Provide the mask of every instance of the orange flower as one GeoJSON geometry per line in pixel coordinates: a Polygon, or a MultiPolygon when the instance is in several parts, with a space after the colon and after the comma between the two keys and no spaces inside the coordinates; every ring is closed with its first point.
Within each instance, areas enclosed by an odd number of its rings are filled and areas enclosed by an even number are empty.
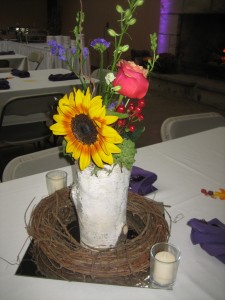
{"type": "Polygon", "coordinates": [[[219,191],[214,192],[214,195],[215,197],[220,199],[221,200],[225,200],[225,189],[221,188],[220,187],[219,191]]]}

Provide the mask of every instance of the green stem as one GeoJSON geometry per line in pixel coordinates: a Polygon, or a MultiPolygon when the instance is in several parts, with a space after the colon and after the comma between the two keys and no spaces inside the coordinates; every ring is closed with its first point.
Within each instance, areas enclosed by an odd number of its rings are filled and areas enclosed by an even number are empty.
{"type": "Polygon", "coordinates": [[[104,52],[100,51],[100,68],[99,81],[100,79],[99,86],[99,94],[102,95],[102,90],[103,80],[102,82],[103,78],[103,53],[104,52]]]}
{"type": "Polygon", "coordinates": [[[119,98],[116,108],[120,105],[122,101],[124,96],[123,95],[119,95],[119,98]]]}

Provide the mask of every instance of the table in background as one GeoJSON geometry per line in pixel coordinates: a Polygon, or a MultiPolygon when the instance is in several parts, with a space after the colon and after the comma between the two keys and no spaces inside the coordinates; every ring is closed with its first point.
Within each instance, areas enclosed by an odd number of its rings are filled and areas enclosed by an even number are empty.
{"type": "Polygon", "coordinates": [[[8,60],[9,62],[9,67],[21,70],[27,70],[28,68],[28,60],[27,56],[26,56],[19,54],[11,54],[9,55],[0,55],[0,60],[8,60]]]}
{"type": "MultiPolygon", "coordinates": [[[[61,60],[59,60],[56,56],[51,54],[50,47],[46,44],[48,43],[29,43],[31,44],[22,43],[11,41],[0,41],[0,51],[15,51],[16,53],[24,55],[28,57],[31,52],[41,52],[44,54],[44,58],[42,62],[39,67],[40,70],[43,69],[63,68],[67,68],[67,66],[65,62],[61,60]]],[[[90,65],[89,56],[87,60],[84,64],[83,71],[85,75],[90,75],[90,65]]],[[[31,62],[29,62],[29,70],[34,70],[36,66],[36,64],[31,62]]],[[[67,52],[70,52],[70,49],[67,49],[67,52]]]]}
{"type": "Polygon", "coordinates": [[[68,70],[64,69],[48,69],[44,70],[29,71],[31,77],[22,78],[11,75],[11,73],[1,73],[0,78],[12,78],[8,80],[10,85],[10,89],[6,90],[0,90],[0,116],[4,104],[14,97],[21,96],[34,95],[53,92],[58,93],[64,93],[62,94],[68,93],[72,91],[74,86],[80,86],[80,80],[76,79],[75,80],[55,81],[50,81],[48,78],[50,74],[65,74],[69,72],[68,70]]]}
{"type": "MultiPolygon", "coordinates": [[[[10,85],[10,89],[6,90],[0,90],[0,115],[5,104],[15,97],[26,96],[31,96],[48,93],[60,93],[63,95],[72,91],[75,86],[78,87],[80,86],[80,80],[76,79],[77,80],[52,81],[51,82],[48,78],[50,74],[65,74],[69,72],[68,70],[64,69],[48,69],[44,70],[29,71],[31,77],[22,78],[11,75],[11,73],[0,73],[0,78],[9,78],[8,80],[10,85]]],[[[3,120],[3,126],[14,125],[19,121],[14,116],[6,115],[3,120]]],[[[44,122],[45,118],[45,114],[40,116],[39,117],[39,121],[43,119],[44,122]]],[[[32,104],[32,98],[31,100],[31,106],[32,104]]]]}
{"type": "MultiPolygon", "coordinates": [[[[224,263],[209,255],[198,245],[192,245],[190,238],[191,229],[186,223],[192,218],[210,220],[217,217],[221,222],[225,222],[225,201],[204,196],[201,192],[201,188],[216,190],[225,186],[225,126],[216,129],[161,143],[141,148],[137,152],[135,165],[154,172],[159,176],[154,185],[159,189],[156,193],[148,196],[171,207],[167,209],[173,221],[178,214],[183,214],[183,218],[172,226],[170,242],[179,247],[182,253],[181,260],[176,283],[172,291],[94,284],[25,277],[15,275],[18,266],[7,262],[16,263],[18,254],[22,258],[29,244],[24,220],[25,212],[32,200],[34,200],[26,215],[28,222],[32,208],[47,194],[45,178],[45,173],[38,174],[0,184],[0,197],[1,201],[0,222],[0,263],[0,299],[16,299],[20,300],[33,299],[52,299],[56,300],[67,299],[91,299],[102,300],[108,299],[141,300],[145,299],[172,300],[194,299],[203,300],[224,300],[225,288],[224,282],[225,274],[224,263]],[[22,246],[26,240],[26,245],[22,246]]],[[[73,167],[62,168],[68,172],[68,184],[72,183],[73,167]]]]}

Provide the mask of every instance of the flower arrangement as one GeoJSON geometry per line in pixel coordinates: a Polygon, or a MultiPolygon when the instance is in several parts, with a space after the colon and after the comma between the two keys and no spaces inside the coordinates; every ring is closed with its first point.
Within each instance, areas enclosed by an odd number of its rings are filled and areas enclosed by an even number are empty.
{"type": "Polygon", "coordinates": [[[74,70],[82,85],[82,89],[76,90],[65,96],[59,100],[57,112],[54,116],[55,123],[50,128],[55,135],[60,135],[64,136],[64,145],[65,153],[71,155],[73,159],[78,161],[80,169],[84,171],[92,162],[98,168],[103,168],[105,164],[117,164],[130,170],[134,162],[134,157],[136,152],[135,142],[145,129],[141,123],[144,118],[142,111],[145,104],[144,98],[149,88],[149,76],[158,57],[156,54],[157,44],[157,37],[155,33],[150,35],[150,48],[153,56],[148,60],[146,70],[141,66],[137,65],[132,61],[127,61],[122,59],[122,55],[129,50],[129,45],[123,45],[123,39],[125,34],[127,34],[128,28],[136,23],[134,15],[136,9],[144,4],[144,0],[127,0],[128,8],[124,9],[121,5],[116,5],[116,10],[119,15],[120,30],[108,29],[109,37],[114,40],[109,42],[102,38],[98,38],[92,41],[90,46],[100,53],[99,81],[97,84],[89,77],[83,75],[82,66],[88,54],[88,49],[83,47],[80,38],[83,29],[84,15],[81,6],[81,11],[77,13],[76,20],[77,23],[73,31],[75,36],[75,47],[71,49],[71,57],[67,60],[64,48],[54,42],[50,42],[53,54],[58,55],[59,59],[66,61],[70,67],[70,70],[74,70]],[[104,51],[112,45],[114,46],[112,65],[108,67],[106,76],[103,77],[103,63],[104,51]],[[78,71],[73,69],[73,62],[77,57],[80,62],[80,67],[78,71]]]}

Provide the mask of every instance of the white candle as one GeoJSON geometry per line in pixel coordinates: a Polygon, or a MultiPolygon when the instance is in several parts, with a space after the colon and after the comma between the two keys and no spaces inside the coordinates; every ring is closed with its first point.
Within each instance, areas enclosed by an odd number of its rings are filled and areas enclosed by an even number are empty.
{"type": "Polygon", "coordinates": [[[166,285],[172,283],[174,279],[174,266],[173,262],[175,262],[175,256],[171,253],[167,251],[160,251],[162,252],[158,252],[155,256],[155,261],[153,275],[155,281],[161,285],[166,285]]]}
{"type": "Polygon", "coordinates": [[[56,191],[61,189],[67,185],[67,174],[65,171],[59,170],[55,170],[51,171],[46,174],[46,178],[47,186],[49,194],[51,194],[55,192],[56,191]]]}
{"type": "Polygon", "coordinates": [[[51,177],[51,183],[50,181],[51,189],[54,191],[61,189],[65,186],[65,178],[61,177],[56,175],[56,176],[51,177]]]}

